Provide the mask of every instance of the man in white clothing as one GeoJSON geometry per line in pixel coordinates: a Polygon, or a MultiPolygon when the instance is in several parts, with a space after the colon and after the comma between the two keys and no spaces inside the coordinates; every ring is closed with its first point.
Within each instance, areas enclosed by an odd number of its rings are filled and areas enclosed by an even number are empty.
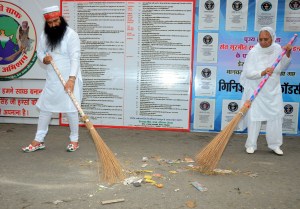
{"type": "Polygon", "coordinates": [[[36,105],[39,109],[40,113],[38,122],[37,131],[34,139],[29,146],[21,148],[25,152],[32,152],[45,148],[44,139],[48,131],[48,127],[51,119],[52,113],[66,113],[69,122],[70,130],[69,143],[67,147],[67,151],[76,151],[79,147],[78,141],[79,135],[79,120],[78,111],[66,91],[72,91],[77,101],[81,102],[82,94],[82,80],[80,68],[80,42],[78,34],[72,29],[68,25],[63,17],[62,17],[58,6],[44,8],[43,13],[45,20],[45,26],[44,31],[41,35],[38,43],[37,54],[39,59],[46,67],[46,81],[45,86],[36,105]],[[51,64],[52,59],[55,62],[63,78],[66,82],[65,86],[63,87],[51,64]]]}
{"type": "Polygon", "coordinates": [[[240,80],[241,85],[244,87],[244,92],[242,98],[242,102],[250,98],[266,74],[270,76],[265,84],[254,100],[253,100],[250,108],[245,118],[243,119],[247,120],[248,132],[248,137],[245,145],[247,153],[251,154],[254,153],[257,148],[257,140],[261,127],[261,122],[266,120],[266,139],[269,148],[279,155],[283,155],[283,152],[280,147],[283,141],[282,132],[282,123],[284,114],[282,94],[280,79],[281,72],[287,68],[291,60],[291,52],[292,46],[289,44],[283,47],[276,43],[275,44],[276,36],[274,30],[269,27],[264,27],[260,30],[258,42],[249,52],[244,64],[240,80]],[[275,69],[270,68],[280,54],[284,48],[287,52],[275,69]]]}

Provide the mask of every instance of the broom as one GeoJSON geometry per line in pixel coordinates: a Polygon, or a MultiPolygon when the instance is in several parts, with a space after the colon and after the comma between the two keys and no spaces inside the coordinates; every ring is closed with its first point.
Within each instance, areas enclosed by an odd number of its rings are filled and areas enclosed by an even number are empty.
{"type": "MultiPolygon", "coordinates": [[[[243,116],[245,115],[250,107],[251,103],[257,95],[267,80],[268,80],[269,76],[267,73],[262,80],[252,96],[244,104],[240,110],[220,133],[205,147],[196,155],[196,161],[199,166],[199,171],[205,173],[209,173],[213,171],[216,167],[221,157],[230,138],[233,132],[243,116]]],[[[281,54],[277,58],[272,67],[274,70],[286,52],[286,50],[283,50],[281,54]]],[[[288,43],[292,44],[297,36],[297,34],[295,34],[288,43]]]]}
{"type": "MultiPolygon", "coordinates": [[[[69,91],[67,92],[78,111],[80,115],[82,120],[89,131],[96,147],[97,153],[99,160],[98,162],[102,164],[102,176],[103,180],[111,184],[123,180],[125,176],[122,167],[119,162],[116,158],[114,154],[105,143],[95,129],[92,123],[84,113],[83,111],[72,92],[69,91]]],[[[63,86],[65,86],[66,83],[63,78],[61,74],[53,60],[52,59],[51,64],[53,67],[63,86]]]]}

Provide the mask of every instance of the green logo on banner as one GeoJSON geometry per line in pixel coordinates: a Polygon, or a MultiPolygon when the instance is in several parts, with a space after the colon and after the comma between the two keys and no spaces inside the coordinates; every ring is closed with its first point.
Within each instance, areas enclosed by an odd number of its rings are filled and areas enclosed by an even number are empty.
{"type": "Polygon", "coordinates": [[[36,61],[37,60],[36,47],[36,33],[35,28],[30,18],[25,11],[16,5],[8,2],[0,1],[0,70],[0,80],[3,81],[13,80],[22,76],[29,71],[36,61]]]}

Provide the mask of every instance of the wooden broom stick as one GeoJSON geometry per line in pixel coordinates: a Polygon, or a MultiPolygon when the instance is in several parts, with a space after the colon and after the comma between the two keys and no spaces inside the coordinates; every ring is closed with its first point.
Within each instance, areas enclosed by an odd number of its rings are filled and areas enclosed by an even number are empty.
{"type": "MultiPolygon", "coordinates": [[[[92,123],[84,113],[80,105],[77,101],[73,93],[69,91],[67,92],[78,111],[83,121],[90,132],[91,135],[93,140],[96,147],[98,158],[98,162],[102,164],[102,176],[103,180],[111,184],[112,183],[116,183],[119,181],[123,180],[125,176],[122,167],[117,159],[114,154],[105,143],[98,133],[95,129],[92,123]]],[[[53,60],[51,60],[51,64],[53,67],[63,86],[65,86],[66,83],[63,78],[61,74],[53,60]]]]}
{"type": "MultiPolygon", "coordinates": [[[[196,162],[199,166],[199,171],[205,173],[209,173],[213,171],[216,167],[222,155],[231,136],[236,127],[241,119],[247,112],[250,107],[251,103],[257,95],[266,82],[270,75],[266,74],[253,94],[248,101],[247,100],[240,110],[221,132],[207,145],[196,155],[196,162]]],[[[272,66],[274,70],[286,52],[286,50],[283,50],[276,60],[272,66]]],[[[295,33],[291,39],[288,44],[292,44],[297,36],[295,33]]]]}

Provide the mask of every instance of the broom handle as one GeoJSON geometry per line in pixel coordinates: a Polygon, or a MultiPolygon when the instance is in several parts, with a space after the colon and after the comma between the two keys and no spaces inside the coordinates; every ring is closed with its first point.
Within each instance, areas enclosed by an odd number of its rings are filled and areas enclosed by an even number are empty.
{"type": "MultiPolygon", "coordinates": [[[[250,102],[252,102],[255,98],[266,82],[270,76],[267,73],[263,78],[263,79],[258,86],[251,97],[249,98],[250,102]]],[[[271,67],[273,69],[275,69],[278,64],[281,60],[284,55],[286,54],[286,50],[283,50],[281,54],[278,56],[276,60],[271,67]]],[[[292,45],[297,36],[297,34],[294,34],[294,35],[288,43],[292,45]]]]}
{"type": "MultiPolygon", "coordinates": [[[[67,92],[73,103],[77,109],[79,113],[83,120],[86,120],[83,122],[87,122],[89,120],[85,117],[84,117],[85,115],[80,105],[77,101],[74,95],[71,91],[67,91],[67,92]]],[[[60,80],[63,85],[64,87],[66,83],[57,67],[54,61],[52,59],[51,62],[50,62],[56,73],[60,80]]]]}

